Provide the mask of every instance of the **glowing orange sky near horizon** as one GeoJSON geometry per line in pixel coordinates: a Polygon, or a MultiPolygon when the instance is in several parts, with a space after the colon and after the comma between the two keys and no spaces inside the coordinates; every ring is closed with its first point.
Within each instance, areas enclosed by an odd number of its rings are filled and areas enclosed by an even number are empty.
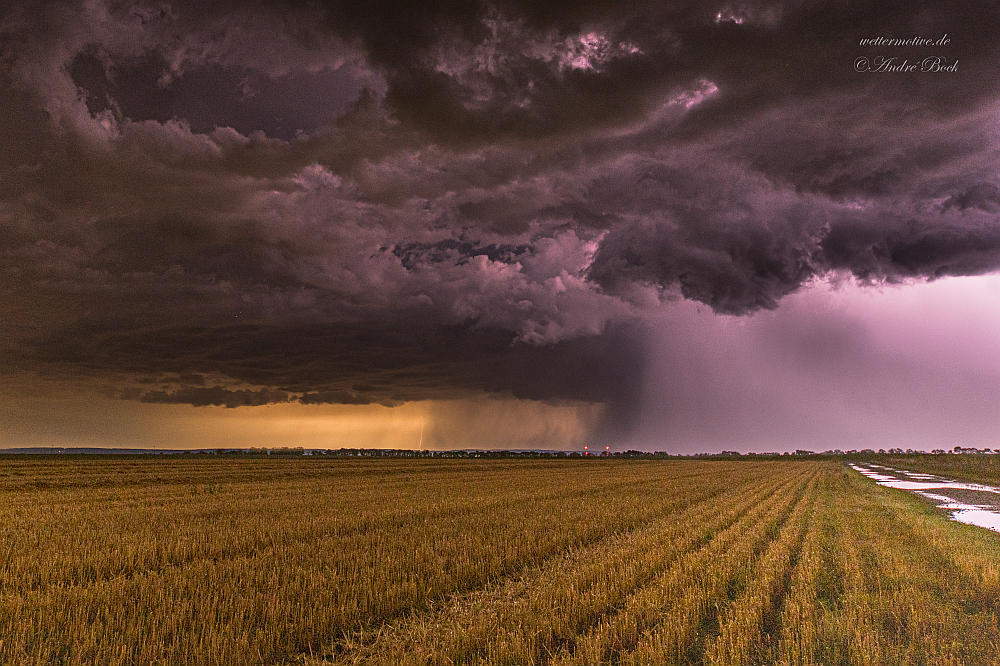
{"type": "Polygon", "coordinates": [[[166,449],[292,447],[329,449],[350,448],[404,448],[408,449],[513,448],[580,449],[599,417],[603,406],[590,404],[548,404],[532,401],[479,398],[466,400],[410,402],[393,408],[376,405],[309,405],[286,403],[255,407],[194,407],[187,405],[139,403],[65,392],[52,395],[6,396],[7,416],[0,420],[0,448],[45,447],[162,448],[166,449]]]}

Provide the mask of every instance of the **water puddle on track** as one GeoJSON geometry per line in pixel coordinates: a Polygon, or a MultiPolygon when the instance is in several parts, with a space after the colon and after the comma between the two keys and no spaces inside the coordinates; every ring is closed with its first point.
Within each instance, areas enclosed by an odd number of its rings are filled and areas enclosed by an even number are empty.
{"type": "Polygon", "coordinates": [[[1000,532],[1000,488],[986,485],[961,482],[951,480],[931,474],[919,473],[871,464],[864,465],[850,464],[852,468],[883,486],[911,491],[936,503],[938,508],[948,511],[954,520],[1000,532]]]}

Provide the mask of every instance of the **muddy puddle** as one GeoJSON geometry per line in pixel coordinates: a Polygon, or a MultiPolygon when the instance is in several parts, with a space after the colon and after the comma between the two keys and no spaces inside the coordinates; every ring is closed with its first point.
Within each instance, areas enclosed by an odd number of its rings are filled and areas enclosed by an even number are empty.
{"type": "Polygon", "coordinates": [[[1000,488],[979,484],[961,482],[930,474],[912,472],[874,464],[859,465],[851,464],[852,468],[883,486],[911,491],[935,503],[937,507],[950,513],[953,520],[978,526],[1000,532],[1000,488]]]}

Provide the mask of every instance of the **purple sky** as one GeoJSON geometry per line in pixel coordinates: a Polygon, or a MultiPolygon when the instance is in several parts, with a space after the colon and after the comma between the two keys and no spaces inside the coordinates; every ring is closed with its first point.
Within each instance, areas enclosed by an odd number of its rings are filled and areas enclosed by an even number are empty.
{"type": "Polygon", "coordinates": [[[997,417],[1000,213],[997,7],[988,2],[599,2],[148,3],[95,1],[7,3],[0,12],[0,367],[0,446],[207,446],[266,445],[574,448],[591,445],[681,451],[992,446],[997,417]],[[929,44],[860,46],[876,37],[932,40],[929,44]]]}

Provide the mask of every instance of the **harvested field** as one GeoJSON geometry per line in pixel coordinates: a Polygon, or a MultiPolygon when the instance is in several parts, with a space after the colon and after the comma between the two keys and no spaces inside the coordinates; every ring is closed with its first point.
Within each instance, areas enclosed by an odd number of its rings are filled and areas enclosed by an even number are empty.
{"type": "Polygon", "coordinates": [[[996,533],[951,522],[906,492],[881,487],[837,461],[387,460],[49,457],[0,458],[0,663],[47,664],[713,664],[1000,664],[1000,539],[996,533]]]}

